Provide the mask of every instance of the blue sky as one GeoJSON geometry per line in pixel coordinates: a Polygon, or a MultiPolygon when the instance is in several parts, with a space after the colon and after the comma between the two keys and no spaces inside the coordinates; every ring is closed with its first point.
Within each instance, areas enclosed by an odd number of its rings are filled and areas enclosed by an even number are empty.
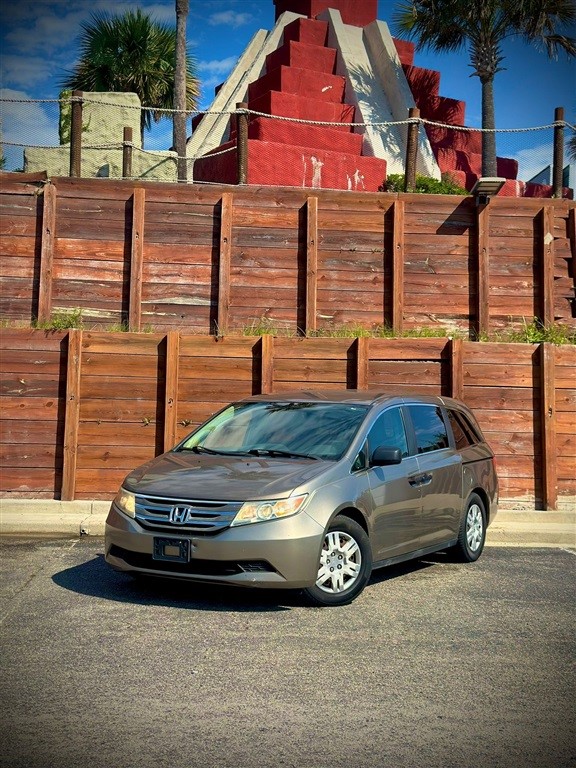
{"type": "MultiPolygon", "coordinates": [[[[79,24],[94,11],[119,12],[140,7],[162,22],[175,23],[174,0],[135,3],[124,0],[5,0],[0,9],[0,83],[3,97],[13,99],[56,99],[59,91],[58,80],[75,65],[79,24]]],[[[574,125],[576,121],[576,62],[562,55],[557,62],[548,60],[545,54],[511,39],[504,48],[504,69],[495,80],[496,120],[498,128],[531,128],[553,123],[555,106],[564,106],[567,120],[574,125]]],[[[202,87],[201,108],[207,108],[211,102],[215,86],[223,81],[257,29],[271,29],[274,23],[274,0],[190,0],[188,39],[202,87]]],[[[470,77],[467,55],[444,54],[440,56],[421,51],[416,53],[415,64],[441,71],[441,95],[466,101],[466,125],[480,127],[480,85],[477,78],[470,77]]],[[[2,106],[2,140],[36,145],[57,143],[56,108],[51,105],[21,105],[4,102],[2,106]]],[[[548,161],[550,131],[499,135],[498,154],[518,157],[526,175],[532,167],[537,170],[548,161]]],[[[165,119],[147,140],[147,148],[167,149],[171,140],[171,124],[165,119]]],[[[391,25],[395,0],[379,0],[379,18],[391,25]]],[[[9,168],[21,164],[22,150],[5,147],[9,168]]]]}

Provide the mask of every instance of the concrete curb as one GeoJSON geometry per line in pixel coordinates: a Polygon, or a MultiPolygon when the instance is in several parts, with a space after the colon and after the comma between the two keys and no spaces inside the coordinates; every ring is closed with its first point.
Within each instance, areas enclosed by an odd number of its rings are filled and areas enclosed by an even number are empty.
{"type": "Polygon", "coordinates": [[[0,503],[0,535],[49,536],[57,536],[76,537],[85,535],[96,536],[104,536],[105,521],[110,505],[110,501],[77,501],[65,502],[56,500],[34,499],[7,500],[3,499],[0,503]]]}
{"type": "MultiPolygon", "coordinates": [[[[0,499],[0,535],[39,536],[62,536],[74,538],[84,536],[103,536],[106,518],[110,505],[110,501],[76,501],[68,502],[40,499],[22,499],[16,500],[0,499]]],[[[544,511],[506,508],[500,510],[487,535],[487,546],[516,547],[551,547],[576,548],[576,508],[572,511],[544,511]]]]}

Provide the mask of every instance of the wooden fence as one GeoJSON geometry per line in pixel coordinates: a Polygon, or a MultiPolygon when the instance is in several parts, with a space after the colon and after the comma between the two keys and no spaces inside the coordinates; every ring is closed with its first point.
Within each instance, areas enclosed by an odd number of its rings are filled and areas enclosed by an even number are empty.
{"type": "Polygon", "coordinates": [[[440,324],[476,335],[537,317],[547,322],[575,323],[576,202],[568,200],[493,198],[488,205],[477,207],[473,198],[436,195],[356,193],[306,189],[186,185],[62,178],[35,180],[20,174],[0,174],[0,319],[11,321],[49,320],[55,309],[82,308],[85,327],[104,328],[125,323],[135,332],[149,326],[154,330],[220,334],[263,321],[273,327],[307,331],[351,324],[371,328],[385,323],[397,329],[440,324]]]}
{"type": "Polygon", "coordinates": [[[1,496],[74,499],[111,499],[128,470],[168,448],[223,404],[246,395],[312,388],[354,388],[453,395],[467,402],[475,411],[497,457],[503,499],[525,499],[552,509],[562,496],[576,494],[576,347],[568,346],[484,343],[441,339],[330,339],[180,335],[176,330],[163,334],[104,333],[75,330],[68,332],[3,329],[0,364],[2,396],[0,463],[2,470],[1,496]]]}

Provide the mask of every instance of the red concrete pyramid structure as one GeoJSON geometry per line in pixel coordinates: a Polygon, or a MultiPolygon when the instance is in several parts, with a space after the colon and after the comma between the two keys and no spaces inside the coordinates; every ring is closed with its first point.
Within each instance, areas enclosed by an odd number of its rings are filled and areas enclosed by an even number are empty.
{"type": "MultiPolygon", "coordinates": [[[[463,128],[459,130],[428,125],[419,149],[424,167],[418,171],[439,178],[445,171],[469,191],[481,173],[481,132],[465,129],[465,102],[440,96],[440,72],[414,66],[414,44],[390,38],[386,25],[377,21],[377,0],[275,0],[277,36],[262,37],[257,44],[268,53],[253,70],[245,69],[239,83],[245,79],[250,85],[229,90],[228,107],[245,100],[251,112],[248,129],[248,184],[377,191],[388,172],[398,172],[404,149],[401,135],[395,147],[389,136],[384,142],[350,124],[370,122],[369,115],[388,112],[390,122],[407,119],[409,106],[418,106],[422,118],[463,128]],[[375,67],[360,95],[352,72],[363,67],[351,54],[336,47],[354,37],[353,28],[360,28],[361,47],[375,67]],[[393,106],[379,104],[373,111],[368,101],[377,99],[376,90],[380,90],[393,106]],[[339,12],[338,23],[348,30],[343,36],[334,31],[333,11],[339,12]],[[373,32],[380,34],[378,55],[374,54],[373,32]],[[388,59],[383,75],[375,61],[388,59]],[[295,120],[334,123],[339,125],[313,125],[295,120]]],[[[237,184],[236,136],[233,124],[213,130],[214,123],[200,116],[194,123],[204,137],[196,142],[193,132],[191,153],[204,155],[194,163],[194,180],[237,184]]],[[[500,195],[550,197],[551,187],[517,181],[518,162],[510,158],[497,158],[497,173],[508,180],[500,195]]]]}
{"type": "MultiPolygon", "coordinates": [[[[248,183],[272,185],[376,191],[386,178],[386,163],[385,159],[362,155],[363,136],[351,130],[356,108],[345,100],[345,77],[334,74],[337,51],[326,45],[328,22],[307,18],[297,18],[285,27],[283,44],[266,57],[266,73],[248,86],[248,109],[265,114],[317,122],[340,123],[336,126],[321,126],[289,121],[274,120],[261,116],[251,116],[248,129],[248,183]]],[[[206,156],[196,161],[193,178],[197,181],[217,181],[234,184],[237,180],[236,151],[214,157],[206,156]]],[[[235,130],[231,129],[229,141],[213,151],[218,153],[235,146],[235,130]]]]}

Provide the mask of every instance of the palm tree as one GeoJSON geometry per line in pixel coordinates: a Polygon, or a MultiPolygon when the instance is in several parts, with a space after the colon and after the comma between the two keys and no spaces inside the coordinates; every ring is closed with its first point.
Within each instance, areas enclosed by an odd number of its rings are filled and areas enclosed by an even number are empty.
{"type": "MultiPolygon", "coordinates": [[[[159,109],[172,109],[174,104],[176,33],[174,29],[155,21],[140,9],[116,15],[93,13],[90,21],[81,23],[82,31],[79,40],[80,58],[74,69],[61,82],[62,86],[73,90],[129,92],[136,93],[145,109],[141,112],[141,137],[143,143],[144,129],[149,129],[153,120],[158,122],[164,115],[159,109]]],[[[185,79],[186,108],[191,111],[195,108],[199,93],[198,82],[193,73],[193,62],[187,52],[186,57],[185,79]]]]}
{"type": "Polygon", "coordinates": [[[576,39],[562,32],[576,22],[576,0],[400,0],[393,19],[399,35],[414,39],[416,44],[437,52],[448,52],[468,49],[473,75],[480,79],[482,91],[482,129],[492,129],[482,133],[482,176],[497,176],[494,97],[494,78],[503,60],[502,45],[506,38],[517,36],[545,51],[549,57],[556,58],[560,50],[571,56],[576,56],[576,39]]]}

